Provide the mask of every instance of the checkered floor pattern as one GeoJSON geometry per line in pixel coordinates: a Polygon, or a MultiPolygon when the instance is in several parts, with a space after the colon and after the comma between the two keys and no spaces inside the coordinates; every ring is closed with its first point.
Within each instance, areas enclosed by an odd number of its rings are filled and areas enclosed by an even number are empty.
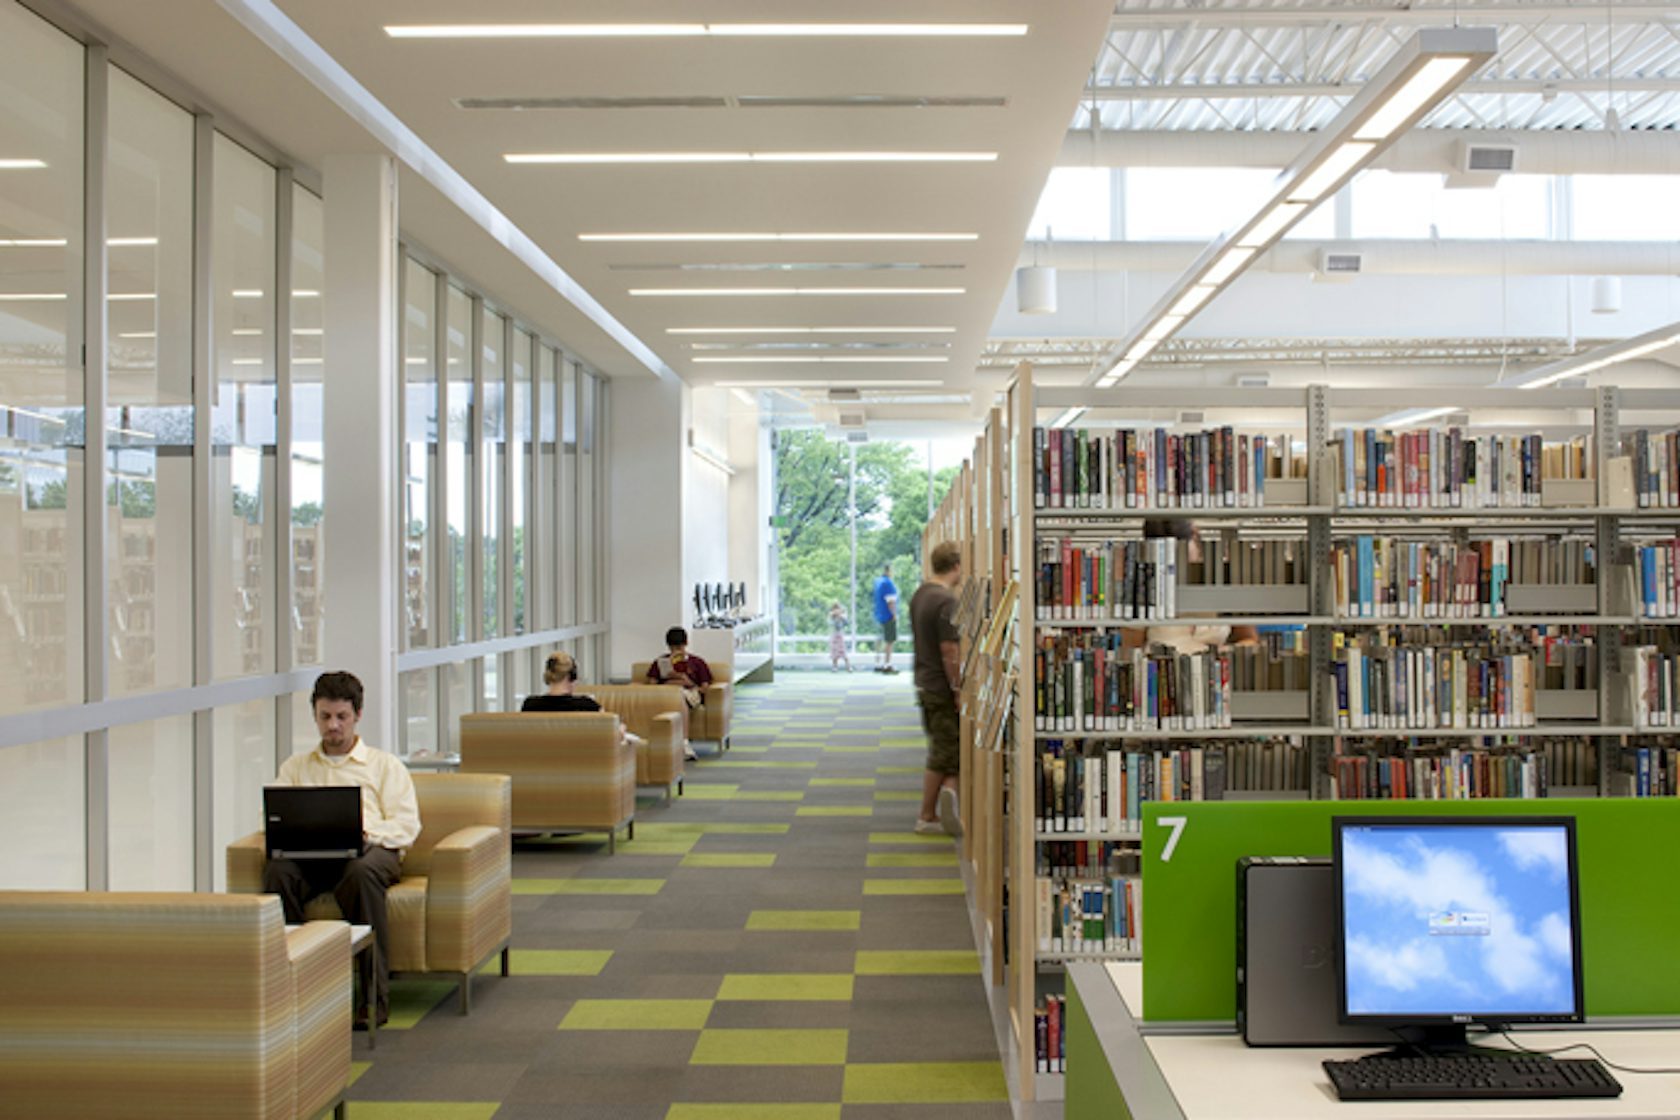
{"type": "Polygon", "coordinates": [[[512,978],[487,975],[476,982],[472,1015],[460,1017],[449,984],[395,981],[391,1022],[371,1052],[359,1035],[349,1115],[357,1120],[1007,1120],[1010,1110],[951,841],[913,833],[925,750],[909,677],[784,671],[773,684],[739,687],[732,750],[689,764],[686,795],[669,805],[643,800],[634,839],[609,857],[600,838],[557,838],[516,844],[512,978]]]}

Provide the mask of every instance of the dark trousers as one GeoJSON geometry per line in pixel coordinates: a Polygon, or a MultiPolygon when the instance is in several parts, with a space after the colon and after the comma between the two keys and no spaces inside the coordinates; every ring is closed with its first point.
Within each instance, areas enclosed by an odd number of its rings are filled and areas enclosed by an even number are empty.
{"type": "Polygon", "coordinates": [[[400,853],[383,847],[372,847],[356,859],[269,860],[264,869],[263,891],[281,896],[286,923],[304,923],[306,902],[319,895],[332,892],[345,919],[350,923],[371,925],[375,939],[374,952],[359,958],[364,989],[374,991],[379,1015],[384,1015],[388,1007],[389,966],[389,928],[386,890],[400,879],[400,853]]]}

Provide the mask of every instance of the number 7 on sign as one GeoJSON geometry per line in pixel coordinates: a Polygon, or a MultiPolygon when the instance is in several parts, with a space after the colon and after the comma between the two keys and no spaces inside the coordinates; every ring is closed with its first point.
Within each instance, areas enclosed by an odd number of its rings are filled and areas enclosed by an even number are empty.
{"type": "Polygon", "coordinates": [[[1171,831],[1161,852],[1161,861],[1166,863],[1170,861],[1183,834],[1188,818],[1184,816],[1162,816],[1156,818],[1156,824],[1171,831]]]}

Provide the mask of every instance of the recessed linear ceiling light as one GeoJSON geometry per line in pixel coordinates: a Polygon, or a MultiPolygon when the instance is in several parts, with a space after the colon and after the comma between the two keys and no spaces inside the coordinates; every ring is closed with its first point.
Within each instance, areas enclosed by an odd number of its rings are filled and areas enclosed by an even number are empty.
{"type": "Polygon", "coordinates": [[[842,381],[826,380],[793,380],[768,378],[760,380],[719,380],[710,383],[716,387],[729,388],[799,388],[822,389],[838,387],[870,388],[885,387],[893,388],[938,387],[945,385],[941,379],[877,379],[871,380],[847,379],[842,381]]]}
{"type": "Polygon", "coordinates": [[[43,302],[62,301],[67,299],[67,293],[0,293],[0,302],[43,302]]]}
{"type": "Polygon", "coordinates": [[[107,301],[112,302],[137,302],[155,300],[157,297],[155,293],[112,293],[107,295],[107,301]]]}
{"type": "Polygon", "coordinates": [[[968,232],[795,232],[786,233],[764,232],[698,232],[638,233],[579,233],[578,240],[586,242],[711,243],[768,242],[962,242],[978,240],[979,234],[968,232]]]}
{"type": "Polygon", "coordinates": [[[725,351],[734,352],[773,352],[784,353],[807,352],[833,353],[875,351],[927,352],[950,349],[950,343],[924,340],[905,341],[815,341],[782,340],[778,341],[723,341],[686,343],[687,348],[695,352],[725,351]]]}
{"type": "Polygon", "coordinates": [[[794,296],[943,296],[966,294],[966,288],[958,287],[922,288],[854,287],[795,287],[791,288],[659,288],[629,289],[628,295],[638,297],[672,296],[677,297],[771,297],[794,296]]]}
{"type": "Polygon", "coordinates": [[[565,38],[822,37],[1017,37],[1027,35],[1027,24],[980,23],[505,23],[384,25],[387,36],[400,39],[513,38],[565,38]]]}
{"type": "Polygon", "coordinates": [[[48,166],[43,160],[30,158],[0,158],[0,170],[44,169],[48,166]]]}
{"type": "Polygon", "coordinates": [[[719,327],[667,328],[665,333],[674,335],[749,334],[874,334],[911,333],[946,334],[955,333],[955,328],[950,326],[910,327],[868,326],[847,327],[719,327]]]}
{"type": "Polygon", "coordinates": [[[1423,118],[1498,52],[1497,32],[1488,28],[1424,29],[1403,46],[1282,173],[1270,198],[1257,212],[1210,243],[1185,273],[1162,296],[1123,341],[1123,357],[1087,379],[1099,386],[1110,386],[1186,323],[1293,225],[1375,159],[1395,138],[1423,118]]]}
{"type": "Polygon", "coordinates": [[[909,363],[924,364],[947,363],[950,359],[945,356],[889,355],[748,355],[744,356],[703,356],[690,358],[695,364],[758,364],[781,363],[816,364],[866,364],[909,363]]]}
{"type": "Polygon", "coordinates": [[[609,271],[749,272],[808,272],[831,271],[944,271],[965,270],[966,265],[957,263],[883,262],[718,262],[695,263],[654,262],[650,263],[616,263],[608,265],[609,271]]]}
{"type": "Polygon", "coordinates": [[[659,109],[721,109],[828,108],[851,109],[908,108],[1001,108],[1007,106],[1007,98],[998,96],[955,96],[854,94],[830,96],[740,95],[730,97],[711,95],[528,97],[466,97],[454,99],[458,108],[469,111],[528,111],[561,110],[573,111],[659,109]]]}
{"type": "Polygon", "coordinates": [[[829,163],[993,162],[999,157],[996,151],[943,151],[921,150],[884,151],[858,150],[832,150],[828,151],[687,151],[508,153],[503,158],[507,163],[521,165],[719,164],[758,163],[770,164],[829,163]]]}

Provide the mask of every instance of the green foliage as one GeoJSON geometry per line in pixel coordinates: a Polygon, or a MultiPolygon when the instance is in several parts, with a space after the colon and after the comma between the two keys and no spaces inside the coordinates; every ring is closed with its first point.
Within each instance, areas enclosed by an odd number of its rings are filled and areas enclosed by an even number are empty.
{"type": "Polygon", "coordinates": [[[303,527],[314,527],[321,523],[324,511],[319,502],[306,502],[294,506],[292,512],[292,522],[294,526],[303,527]]]}
{"type": "MultiPolygon", "coordinates": [[[[876,441],[856,447],[857,599],[850,603],[851,553],[848,493],[851,447],[828,439],[817,429],[779,431],[775,442],[777,488],[775,513],[786,520],[779,539],[780,604],[780,633],[827,634],[829,608],[836,600],[846,608],[860,635],[879,632],[873,617],[873,587],[885,564],[891,563],[898,592],[903,633],[903,611],[920,580],[920,545],[929,510],[927,471],[908,444],[876,441]]],[[[933,501],[937,506],[956,474],[953,467],[935,473],[933,501]]]]}

